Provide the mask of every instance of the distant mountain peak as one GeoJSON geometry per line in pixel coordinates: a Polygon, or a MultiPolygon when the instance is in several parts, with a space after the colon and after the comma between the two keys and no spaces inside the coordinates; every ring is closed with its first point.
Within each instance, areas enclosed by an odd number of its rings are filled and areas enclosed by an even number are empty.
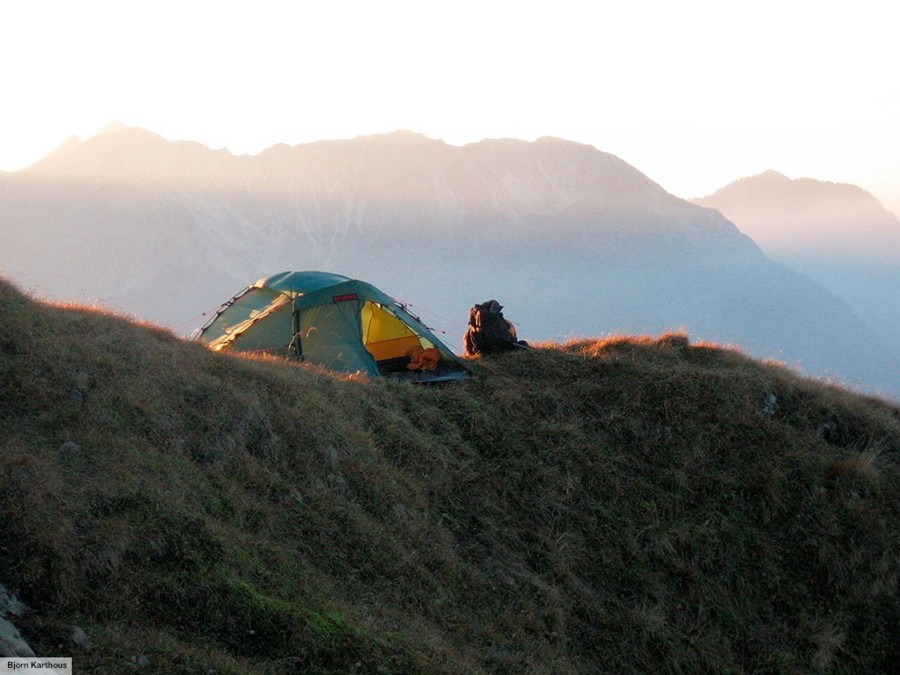
{"type": "Polygon", "coordinates": [[[97,135],[100,135],[124,131],[137,128],[128,125],[123,122],[115,120],[111,122],[104,127],[97,135]]]}
{"type": "Polygon", "coordinates": [[[25,169],[28,174],[50,176],[65,176],[109,184],[118,183],[167,184],[180,180],[190,183],[205,180],[220,180],[222,176],[215,174],[221,163],[233,157],[227,150],[213,150],[199,143],[191,141],[170,141],[155,132],[113,121],[98,133],[83,141],[74,136],[50,154],[25,169]]]}
{"type": "Polygon", "coordinates": [[[73,148],[81,144],[81,140],[78,136],[73,134],[69,137],[53,151],[50,153],[51,155],[56,153],[63,152],[71,148],[73,148]]]}
{"type": "Polygon", "coordinates": [[[715,196],[735,190],[749,189],[770,189],[790,184],[794,181],[787,176],[773,169],[751,176],[742,177],[735,180],[709,195],[691,200],[697,203],[714,198],[715,196]]]}
{"type": "Polygon", "coordinates": [[[788,182],[792,180],[785,175],[773,169],[769,169],[754,178],[760,179],[783,182],[788,182]]]}
{"type": "Polygon", "coordinates": [[[761,245],[769,254],[814,257],[826,256],[870,261],[896,259],[897,245],[900,241],[900,222],[872,195],[856,185],[805,178],[791,179],[775,171],[768,171],[762,174],[737,180],[706,197],[692,201],[696,204],[716,209],[761,245]]]}
{"type": "MultiPolygon", "coordinates": [[[[769,170],[760,174],[735,180],[712,194],[702,198],[691,200],[696,203],[717,208],[722,199],[728,199],[751,192],[756,195],[764,195],[769,202],[775,198],[791,202],[790,207],[795,210],[799,205],[806,205],[812,200],[831,199],[841,201],[853,199],[877,204],[877,199],[859,186],[847,183],[835,182],[806,177],[792,178],[774,170],[769,170]]],[[[879,210],[883,207],[878,202],[879,210]]]]}
{"type": "Polygon", "coordinates": [[[388,132],[365,135],[360,135],[355,139],[371,142],[381,142],[397,144],[417,144],[436,143],[443,144],[444,142],[438,139],[431,138],[421,133],[403,129],[388,132]]]}

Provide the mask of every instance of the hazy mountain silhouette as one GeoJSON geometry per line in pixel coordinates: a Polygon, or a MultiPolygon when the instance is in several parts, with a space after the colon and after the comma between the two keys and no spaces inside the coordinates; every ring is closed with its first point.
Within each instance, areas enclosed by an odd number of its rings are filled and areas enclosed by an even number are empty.
{"type": "Polygon", "coordinates": [[[760,175],[736,181],[707,197],[693,201],[698,204],[717,209],[757,242],[770,258],[787,264],[818,282],[847,302],[862,318],[872,325],[886,343],[896,345],[900,329],[900,220],[884,208],[876,198],[857,186],[820,181],[808,178],[792,180],[773,170],[760,175]]]}
{"type": "Polygon", "coordinates": [[[219,303],[258,277],[289,269],[318,269],[366,279],[405,301],[453,319],[442,327],[462,335],[469,306],[493,297],[502,302],[524,338],[535,340],[620,332],[647,333],[681,326],[695,338],[740,344],[753,354],[800,364],[806,373],[835,375],[850,386],[865,384],[899,394],[900,369],[869,329],[859,323],[846,305],[817,285],[766,258],[755,243],[718,212],[677,199],[621,159],[588,146],[546,137],[537,141],[494,140],[458,147],[408,132],[270,148],[256,156],[237,156],[190,142],[170,142],[146,130],[116,126],[82,143],[70,143],[24,171],[0,176],[0,268],[21,286],[46,297],[101,303],[151,321],[176,326],[219,303]]]}

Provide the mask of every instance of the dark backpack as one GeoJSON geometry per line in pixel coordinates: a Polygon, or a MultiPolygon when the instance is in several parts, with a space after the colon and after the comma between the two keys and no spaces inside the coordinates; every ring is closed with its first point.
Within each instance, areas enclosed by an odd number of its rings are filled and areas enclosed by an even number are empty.
{"type": "Polygon", "coordinates": [[[516,339],[516,332],[514,327],[502,314],[502,306],[494,300],[490,300],[484,303],[474,305],[470,311],[467,331],[464,338],[465,352],[470,355],[494,353],[516,349],[519,345],[516,339]]]}

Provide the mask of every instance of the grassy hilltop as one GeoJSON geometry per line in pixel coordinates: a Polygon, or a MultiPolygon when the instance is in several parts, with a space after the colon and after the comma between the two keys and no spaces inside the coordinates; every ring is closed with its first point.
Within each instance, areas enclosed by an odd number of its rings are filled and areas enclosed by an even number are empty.
{"type": "Polygon", "coordinates": [[[38,655],[74,656],[77,672],[241,673],[350,672],[370,673],[593,672],[887,672],[900,658],[900,410],[891,404],[830,387],[716,346],[688,345],[684,337],[624,338],[539,348],[475,362],[474,378],[431,388],[342,377],[305,366],[219,355],[158,329],[94,311],[39,304],[0,281],[0,582],[30,608],[16,625],[38,655]],[[68,637],[74,625],[87,636],[77,644],[68,637]]]}

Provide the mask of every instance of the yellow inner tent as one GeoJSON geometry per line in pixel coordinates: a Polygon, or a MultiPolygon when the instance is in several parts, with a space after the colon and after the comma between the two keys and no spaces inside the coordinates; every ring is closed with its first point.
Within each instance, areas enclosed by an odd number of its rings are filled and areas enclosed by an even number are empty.
{"type": "Polygon", "coordinates": [[[381,361],[405,356],[408,350],[412,347],[430,348],[434,346],[431,342],[424,338],[420,338],[400,320],[376,303],[367,300],[361,310],[361,320],[363,344],[377,361],[381,361]]]}

